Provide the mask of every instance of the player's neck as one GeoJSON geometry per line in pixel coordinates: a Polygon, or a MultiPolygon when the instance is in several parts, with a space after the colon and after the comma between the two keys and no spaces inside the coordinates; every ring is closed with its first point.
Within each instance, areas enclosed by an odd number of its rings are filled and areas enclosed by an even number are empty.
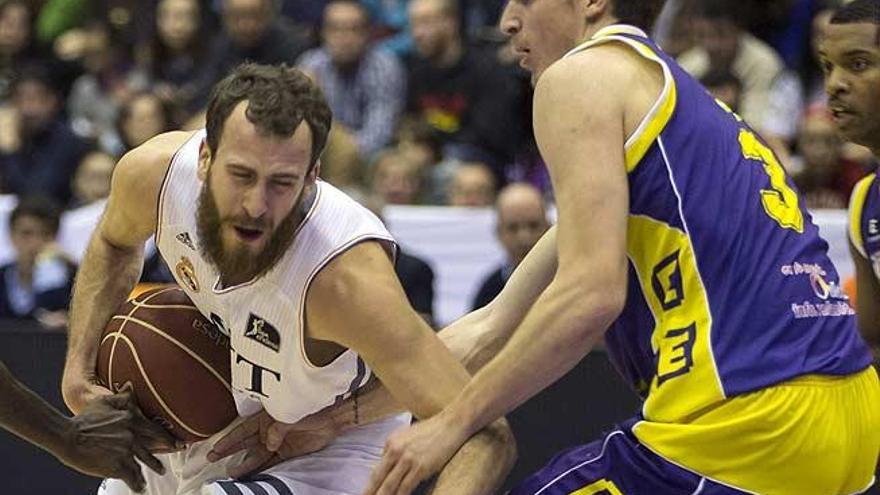
{"type": "Polygon", "coordinates": [[[588,22],[585,26],[584,30],[578,42],[578,44],[585,42],[591,39],[600,31],[606,27],[621,23],[618,19],[611,17],[603,17],[595,22],[588,22]]]}

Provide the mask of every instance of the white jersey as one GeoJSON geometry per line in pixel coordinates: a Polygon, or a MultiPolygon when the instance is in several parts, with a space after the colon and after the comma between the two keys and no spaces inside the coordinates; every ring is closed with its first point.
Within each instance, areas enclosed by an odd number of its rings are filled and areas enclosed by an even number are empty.
{"type": "MultiPolygon", "coordinates": [[[[367,381],[371,372],[353,351],[346,351],[327,366],[318,367],[309,362],[305,352],[303,335],[306,293],[315,275],[333,259],[357,243],[372,239],[381,241],[393,249],[393,239],[377,217],[340,191],[327,183],[318,180],[315,199],[287,252],[267,274],[254,281],[221,289],[217,270],[200,254],[196,220],[196,206],[202,183],[197,174],[199,148],[205,134],[202,130],[188,140],[173,157],[161,190],[156,244],[179,284],[202,313],[230,336],[233,394],[240,415],[247,416],[264,408],[276,420],[292,423],[347,396],[367,381]]],[[[345,301],[339,301],[340,308],[344,308],[345,301]]]]}

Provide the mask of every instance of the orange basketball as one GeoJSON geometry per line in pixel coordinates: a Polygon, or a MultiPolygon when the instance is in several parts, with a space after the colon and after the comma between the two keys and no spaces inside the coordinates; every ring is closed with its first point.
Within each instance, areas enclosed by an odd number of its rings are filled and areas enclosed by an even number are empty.
{"type": "Polygon", "coordinates": [[[98,356],[98,376],[102,383],[115,392],[130,382],[138,404],[146,416],[155,420],[179,439],[189,442],[204,440],[226,427],[237,415],[230,384],[229,338],[200,313],[183,291],[178,286],[164,286],[148,290],[122,305],[105,329],[98,356]]]}

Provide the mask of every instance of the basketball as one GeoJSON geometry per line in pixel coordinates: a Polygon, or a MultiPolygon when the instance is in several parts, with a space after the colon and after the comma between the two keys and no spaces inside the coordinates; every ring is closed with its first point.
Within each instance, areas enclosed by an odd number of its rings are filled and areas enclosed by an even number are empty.
{"type": "Polygon", "coordinates": [[[101,341],[98,359],[98,376],[101,383],[116,393],[129,381],[138,404],[145,415],[163,426],[176,437],[187,442],[204,440],[226,427],[237,415],[230,384],[229,338],[200,313],[183,291],[178,286],[164,286],[151,289],[124,303],[108,323],[101,341]]]}

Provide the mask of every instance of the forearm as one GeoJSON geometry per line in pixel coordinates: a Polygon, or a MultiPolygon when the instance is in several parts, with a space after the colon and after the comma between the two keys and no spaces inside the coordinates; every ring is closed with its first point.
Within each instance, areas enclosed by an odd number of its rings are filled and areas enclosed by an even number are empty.
{"type": "Polygon", "coordinates": [[[63,379],[63,390],[66,403],[76,413],[83,407],[69,388],[73,379],[94,374],[100,340],[104,328],[116,309],[123,303],[137,282],[143,263],[143,248],[117,248],[101,238],[100,234],[95,234],[91,242],[76,279],[71,304],[67,359],[63,379]]]}
{"type": "Polygon", "coordinates": [[[508,425],[505,420],[499,420],[479,432],[463,445],[456,454],[447,464],[438,477],[431,493],[435,495],[455,494],[460,495],[478,495],[497,493],[516,461],[516,442],[508,425]]]}
{"type": "Polygon", "coordinates": [[[0,363],[0,426],[18,436],[58,456],[64,446],[65,433],[69,420],[53,407],[26,387],[15,378],[4,364],[0,363]]]}
{"type": "Polygon", "coordinates": [[[616,315],[617,309],[603,300],[604,295],[597,292],[582,294],[573,289],[553,284],[536,303],[520,327],[500,353],[475,376],[444,414],[449,414],[452,424],[460,424],[466,437],[512,410],[557,380],[570,370],[594,347],[616,315]]]}

